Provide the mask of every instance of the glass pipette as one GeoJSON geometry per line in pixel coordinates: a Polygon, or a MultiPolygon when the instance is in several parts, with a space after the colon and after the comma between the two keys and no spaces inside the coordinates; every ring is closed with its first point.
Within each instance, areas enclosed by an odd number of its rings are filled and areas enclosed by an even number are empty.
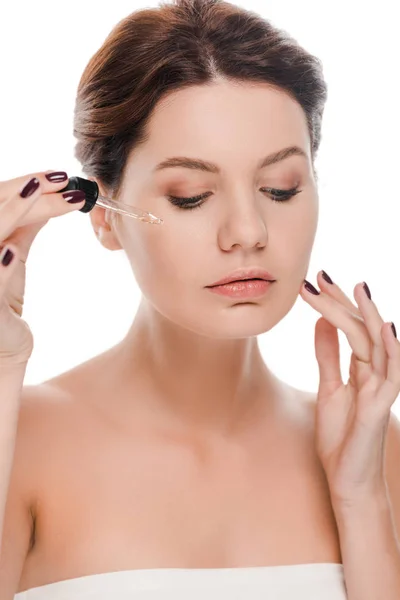
{"type": "Polygon", "coordinates": [[[109,209],[122,215],[128,216],[152,224],[163,224],[163,219],[157,217],[150,213],[123,203],[101,195],[97,183],[91,180],[76,176],[69,177],[68,185],[58,192],[63,192],[73,190],[82,190],[85,194],[86,200],[85,205],[78,211],[86,213],[91,211],[96,204],[104,208],[109,209]]]}

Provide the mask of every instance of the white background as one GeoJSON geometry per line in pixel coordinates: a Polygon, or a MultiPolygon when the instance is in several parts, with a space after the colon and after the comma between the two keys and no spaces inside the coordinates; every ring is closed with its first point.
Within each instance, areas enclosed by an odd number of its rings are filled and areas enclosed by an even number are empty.
{"type": "MultiPolygon", "coordinates": [[[[324,268],[354,301],[353,288],[359,282],[366,280],[383,318],[394,321],[400,334],[399,234],[400,196],[398,173],[400,121],[399,114],[399,40],[395,1],[385,0],[378,4],[358,1],[346,2],[248,0],[236,3],[262,15],[294,36],[307,50],[322,59],[329,95],[324,117],[321,146],[317,163],[320,182],[320,211],[318,231],[307,278],[315,285],[317,271],[324,268]]],[[[73,111],[77,85],[85,66],[117,22],[136,9],[157,6],[157,2],[116,1],[102,4],[90,1],[66,5],[44,0],[13,2],[3,0],[0,6],[0,91],[0,180],[47,169],[64,170],[70,175],[83,175],[73,155],[73,111]]],[[[96,239],[87,214],[76,212],[49,222],[34,242],[28,262],[26,301],[24,317],[34,333],[35,347],[27,369],[25,384],[34,384],[67,370],[112,346],[122,338],[133,320],[140,298],[140,292],[124,253],[106,251],[96,239]]],[[[265,361],[280,378],[301,389],[317,390],[318,370],[314,349],[314,325],[320,315],[299,297],[292,310],[273,330],[259,337],[265,361]]],[[[339,332],[343,376],[347,379],[350,348],[344,333],[339,332]]],[[[400,416],[399,401],[393,410],[400,416]]]]}

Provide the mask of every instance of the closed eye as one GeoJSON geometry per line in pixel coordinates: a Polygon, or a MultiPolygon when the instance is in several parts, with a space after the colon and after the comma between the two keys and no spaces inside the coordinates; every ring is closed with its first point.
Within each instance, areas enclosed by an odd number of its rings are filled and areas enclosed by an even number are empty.
{"type": "MultiPolygon", "coordinates": [[[[208,191],[207,193],[192,197],[183,197],[167,196],[170,202],[174,205],[187,210],[199,208],[204,204],[204,200],[211,194],[208,191]]],[[[285,202],[289,200],[294,196],[302,191],[297,187],[286,190],[271,188],[261,188],[261,191],[268,194],[274,202],[285,202]]]]}

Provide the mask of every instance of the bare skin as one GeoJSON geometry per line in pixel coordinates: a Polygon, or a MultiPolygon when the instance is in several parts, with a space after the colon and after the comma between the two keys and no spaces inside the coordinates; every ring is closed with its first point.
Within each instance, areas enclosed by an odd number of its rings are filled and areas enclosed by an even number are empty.
{"type": "MultiPolygon", "coordinates": [[[[30,422],[30,465],[34,464],[38,495],[35,507],[35,542],[25,561],[18,591],[80,576],[123,570],[164,567],[209,568],[300,564],[304,563],[341,562],[340,547],[324,474],[313,447],[313,415],[315,395],[295,389],[277,380],[275,409],[267,408],[260,388],[260,401],[240,431],[227,435],[196,435],[175,425],[152,422],[138,412],[135,424],[115,420],[115,412],[106,408],[119,402],[111,387],[104,389],[101,373],[106,371],[115,353],[114,349],[48,382],[48,394],[40,405],[25,409],[25,419],[30,422]]],[[[155,399],[140,397],[143,404],[155,399]]]]}
{"type": "MultiPolygon", "coordinates": [[[[70,371],[43,383],[34,402],[22,402],[10,507],[23,495],[35,520],[35,541],[23,564],[18,591],[86,575],[141,568],[170,567],[213,568],[330,562],[341,563],[337,530],[324,473],[315,453],[313,436],[315,394],[299,391],[278,380],[264,363],[256,337],[275,327],[293,307],[306,276],[318,220],[318,195],[312,167],[308,129],[303,110],[292,98],[263,84],[237,85],[227,82],[181,90],[158,105],[150,122],[148,141],[129,156],[121,199],[164,219],[165,226],[150,226],[131,219],[119,219],[98,206],[90,214],[93,228],[105,248],[125,251],[144,298],[125,338],[117,346],[70,371]],[[269,270],[276,279],[265,296],[246,302],[213,294],[207,286],[236,269],[256,266],[269,270]],[[178,167],[156,172],[154,167],[167,157],[187,155],[219,164],[220,174],[178,167]],[[210,192],[200,210],[180,209],[169,202],[168,195],[187,197],[210,192]],[[261,169],[256,166],[264,156],[296,144],[303,152],[261,169]],[[301,192],[286,204],[274,202],[264,188],[290,189],[298,185],[301,192]]],[[[14,540],[12,519],[5,520],[5,537],[14,540]]],[[[4,569],[17,558],[6,559],[4,569]]]]}

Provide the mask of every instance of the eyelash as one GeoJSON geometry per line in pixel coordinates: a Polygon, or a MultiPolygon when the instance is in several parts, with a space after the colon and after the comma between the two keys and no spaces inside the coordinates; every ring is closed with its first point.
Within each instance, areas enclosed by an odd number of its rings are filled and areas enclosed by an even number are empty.
{"type": "MultiPolygon", "coordinates": [[[[173,205],[186,210],[191,210],[202,207],[207,194],[208,193],[188,198],[183,197],[167,196],[169,200],[173,205]],[[200,200],[204,200],[202,202],[198,202],[193,205],[193,203],[200,200]]],[[[298,186],[287,190],[278,189],[272,188],[261,188],[261,191],[269,190],[265,193],[269,193],[273,196],[272,200],[279,203],[288,201],[294,196],[302,191],[298,186]]]]}

